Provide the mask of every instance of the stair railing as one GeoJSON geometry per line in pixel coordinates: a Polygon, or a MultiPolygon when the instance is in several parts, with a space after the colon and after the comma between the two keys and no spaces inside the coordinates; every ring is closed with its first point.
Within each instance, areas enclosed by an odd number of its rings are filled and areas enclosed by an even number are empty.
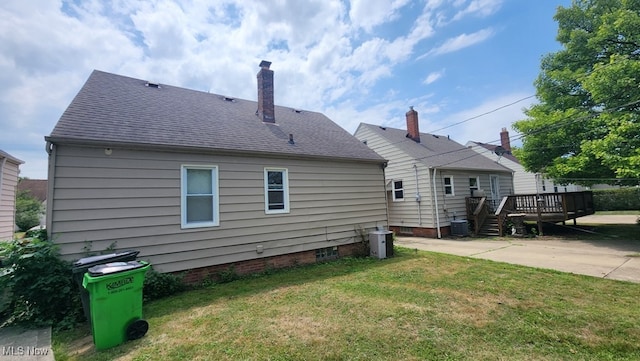
{"type": "Polygon", "coordinates": [[[480,230],[486,219],[489,213],[487,201],[486,197],[482,197],[475,208],[473,212],[472,217],[474,221],[474,230],[476,235],[479,234],[480,230]]]}
{"type": "Polygon", "coordinates": [[[495,213],[498,219],[498,227],[500,236],[504,236],[506,233],[506,221],[508,214],[512,213],[515,208],[516,200],[515,196],[507,196],[502,198],[502,200],[500,204],[496,210],[495,213]]]}

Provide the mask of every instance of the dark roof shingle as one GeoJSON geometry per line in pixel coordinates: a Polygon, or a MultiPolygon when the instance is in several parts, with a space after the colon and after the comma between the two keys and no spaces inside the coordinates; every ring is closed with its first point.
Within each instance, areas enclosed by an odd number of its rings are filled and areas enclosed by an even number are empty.
{"type": "Polygon", "coordinates": [[[397,147],[413,158],[430,167],[445,169],[484,170],[506,172],[512,172],[511,170],[450,139],[449,137],[424,133],[420,133],[420,144],[407,137],[407,131],[405,130],[362,123],[361,122],[360,127],[364,127],[384,138],[391,144],[397,147]]]}
{"type": "Polygon", "coordinates": [[[291,156],[351,159],[380,162],[385,160],[320,112],[302,111],[280,106],[275,106],[276,124],[262,123],[256,115],[257,102],[240,99],[230,100],[224,96],[162,84],[158,87],[148,86],[146,81],[95,70],[63,114],[47,140],[54,143],[65,142],[92,142],[110,144],[132,144],[158,147],[247,152],[291,156]],[[293,136],[294,144],[289,144],[289,133],[293,136]]]}

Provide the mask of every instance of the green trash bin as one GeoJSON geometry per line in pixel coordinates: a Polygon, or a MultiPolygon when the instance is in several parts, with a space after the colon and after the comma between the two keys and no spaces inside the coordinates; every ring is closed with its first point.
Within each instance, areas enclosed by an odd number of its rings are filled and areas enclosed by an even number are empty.
{"type": "Polygon", "coordinates": [[[149,262],[139,261],[131,261],[127,262],[113,262],[92,267],[85,273],[82,285],[89,292],[91,325],[94,343],[97,350],[106,349],[143,336],[148,331],[148,323],[142,319],[142,309],[143,289],[145,274],[150,267],[149,262]]]}

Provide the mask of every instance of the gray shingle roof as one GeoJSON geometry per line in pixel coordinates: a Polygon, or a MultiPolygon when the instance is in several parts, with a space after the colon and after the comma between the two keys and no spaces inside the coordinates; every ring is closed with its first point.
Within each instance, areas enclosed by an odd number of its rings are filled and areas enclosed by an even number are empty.
{"type": "Polygon", "coordinates": [[[69,142],[82,142],[137,145],[172,148],[183,148],[208,151],[232,151],[292,156],[351,159],[380,162],[385,160],[320,112],[302,111],[280,106],[275,106],[276,124],[264,124],[256,116],[257,102],[240,99],[226,100],[224,96],[162,84],[158,87],[147,86],[147,81],[94,70],[90,77],[63,114],[47,140],[54,143],[69,142]],[[289,134],[293,134],[294,144],[289,144],[289,134]]]}
{"type": "Polygon", "coordinates": [[[417,143],[411,139],[406,137],[407,131],[406,130],[361,123],[359,127],[364,127],[384,138],[390,143],[402,150],[409,156],[419,161],[428,166],[443,169],[474,170],[482,170],[504,172],[511,172],[513,171],[450,139],[446,136],[441,136],[424,133],[420,133],[421,142],[417,143]]]}
{"type": "MultiPolygon", "coordinates": [[[[480,142],[470,141],[473,143],[493,153],[498,145],[489,144],[480,142]]],[[[508,153],[503,153],[503,157],[512,161],[516,163],[520,164],[519,160],[509,151],[508,153]]]]}

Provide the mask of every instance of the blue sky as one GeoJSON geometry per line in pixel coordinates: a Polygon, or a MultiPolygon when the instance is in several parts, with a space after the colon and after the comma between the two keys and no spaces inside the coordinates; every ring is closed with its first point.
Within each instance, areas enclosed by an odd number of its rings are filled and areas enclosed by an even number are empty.
{"type": "Polygon", "coordinates": [[[47,178],[47,158],[44,140],[93,69],[251,100],[256,100],[256,76],[260,60],[270,60],[275,74],[275,104],[324,113],[352,134],[360,122],[405,128],[404,115],[411,105],[420,113],[420,131],[448,135],[463,145],[470,140],[496,143],[502,126],[508,128],[515,137],[511,123],[523,118],[522,109],[536,102],[534,84],[542,56],[561,49],[555,40],[557,29],[553,17],[558,6],[570,6],[570,0],[422,0],[317,0],[117,1],[6,0],[0,3],[0,149],[27,162],[21,166],[21,176],[40,179],[47,178]]]}

